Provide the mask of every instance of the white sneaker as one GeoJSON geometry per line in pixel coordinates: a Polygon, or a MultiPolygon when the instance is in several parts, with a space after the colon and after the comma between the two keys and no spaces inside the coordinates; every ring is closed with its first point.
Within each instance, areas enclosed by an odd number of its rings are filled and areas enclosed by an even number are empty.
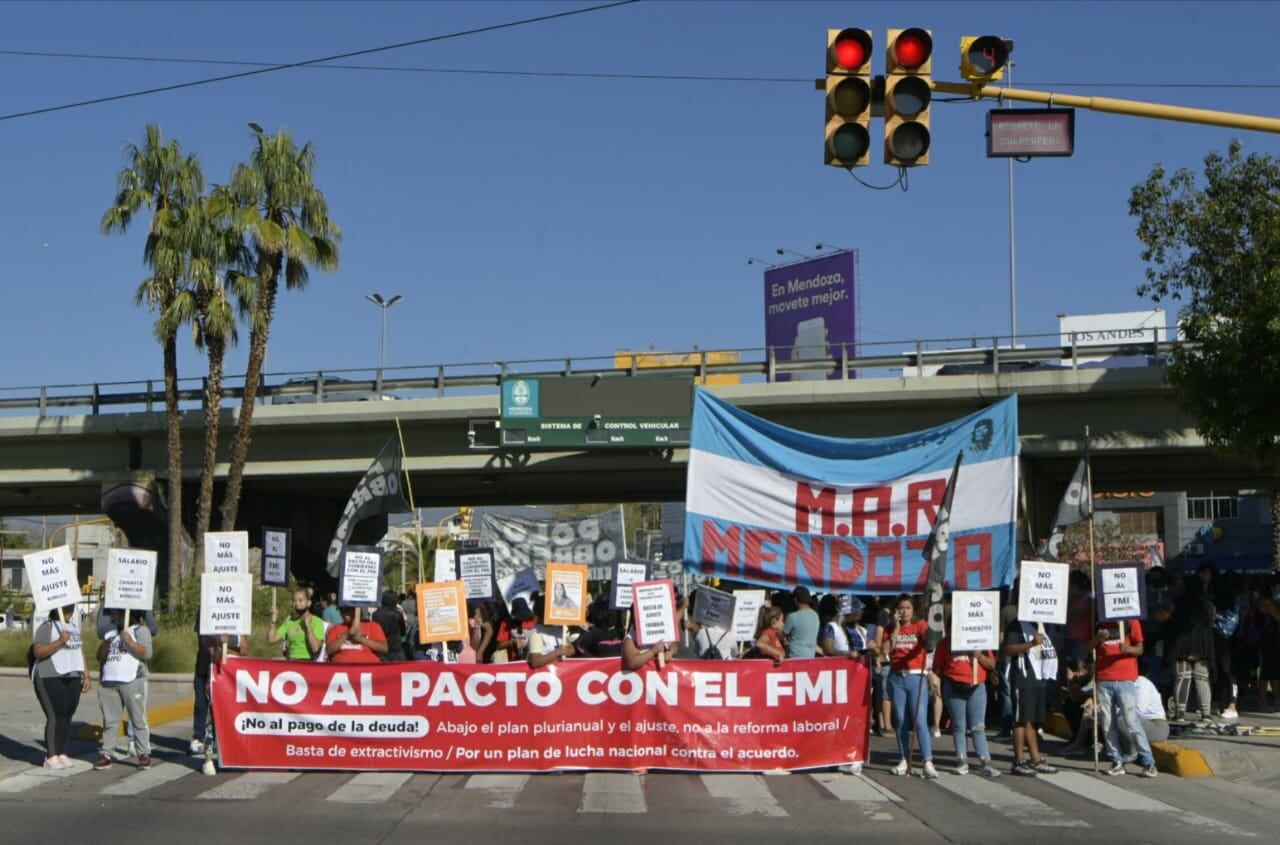
{"type": "Polygon", "coordinates": [[[962,763],[955,768],[954,773],[957,775],[965,775],[969,774],[970,770],[969,765],[962,763]]]}
{"type": "Polygon", "coordinates": [[[845,764],[838,767],[839,771],[845,774],[852,775],[861,775],[862,771],[862,762],[852,762],[854,763],[845,764]]]}
{"type": "Polygon", "coordinates": [[[942,734],[940,730],[936,728],[932,730],[932,738],[940,738],[942,734]]]}
{"type": "Polygon", "coordinates": [[[938,774],[932,760],[924,761],[923,772],[923,777],[927,779],[938,779],[938,774]]]}
{"type": "Polygon", "coordinates": [[[1238,713],[1235,707],[1231,706],[1224,710],[1220,714],[1220,718],[1229,721],[1234,721],[1238,719],[1238,713]]]}
{"type": "Polygon", "coordinates": [[[908,762],[904,759],[891,769],[891,773],[897,776],[905,776],[908,772],[908,762]]]}
{"type": "Polygon", "coordinates": [[[202,769],[202,774],[209,776],[217,775],[217,769],[212,759],[206,759],[203,764],[202,769]]]}
{"type": "Polygon", "coordinates": [[[204,745],[202,741],[194,739],[189,743],[189,753],[192,755],[200,755],[204,753],[204,745]]]}

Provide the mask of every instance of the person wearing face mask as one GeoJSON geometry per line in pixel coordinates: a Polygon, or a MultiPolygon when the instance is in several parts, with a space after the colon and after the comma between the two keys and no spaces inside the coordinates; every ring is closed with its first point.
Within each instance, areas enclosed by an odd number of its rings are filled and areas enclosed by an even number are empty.
{"type": "Polygon", "coordinates": [[[283,642],[282,648],[285,658],[289,660],[314,660],[324,646],[325,630],[325,621],[311,614],[311,600],[305,589],[296,589],[292,596],[292,614],[279,625],[274,607],[271,616],[271,625],[267,633],[267,642],[271,644],[283,642]]]}
{"type": "Polygon", "coordinates": [[[931,734],[928,725],[929,712],[921,699],[927,696],[925,635],[928,629],[927,622],[914,620],[915,605],[911,596],[903,594],[896,599],[890,627],[879,631],[877,648],[890,664],[886,695],[890,697],[900,760],[892,770],[894,775],[905,776],[909,770],[910,733],[914,727],[923,760],[923,776],[932,779],[939,777],[932,760],[931,734]]]}
{"type": "Polygon", "coordinates": [[[74,604],[61,609],[61,620],[57,609],[35,631],[32,648],[34,660],[32,675],[37,695],[46,716],[45,740],[46,750],[45,768],[58,770],[69,768],[74,764],[67,754],[72,718],[78,706],[81,695],[90,691],[91,681],[84,659],[80,629],[74,621],[76,610],[74,604]]]}

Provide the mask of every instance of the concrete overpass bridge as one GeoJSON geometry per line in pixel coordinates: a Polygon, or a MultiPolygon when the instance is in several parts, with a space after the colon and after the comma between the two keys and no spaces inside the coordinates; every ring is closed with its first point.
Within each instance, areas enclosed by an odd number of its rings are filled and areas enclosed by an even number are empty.
{"type": "MultiPolygon", "coordinates": [[[[893,377],[776,382],[777,373],[812,368],[814,364],[761,361],[690,368],[690,374],[743,373],[744,383],[706,388],[744,409],[787,426],[835,436],[866,437],[921,429],[970,412],[1011,394],[1018,394],[1025,502],[1037,537],[1043,533],[1082,449],[1085,425],[1090,427],[1096,490],[1187,490],[1269,488],[1275,482],[1243,464],[1211,454],[1172,395],[1162,365],[1112,368],[1073,367],[1075,350],[1066,346],[1011,351],[994,349],[950,353],[950,362],[985,370],[968,374],[923,376],[920,355],[847,358],[836,370],[898,369],[893,377]]],[[[449,377],[442,369],[432,376],[330,382],[324,374],[301,385],[291,382],[267,386],[268,401],[309,396],[313,401],[258,406],[241,519],[250,530],[264,524],[293,525],[298,546],[322,552],[355,482],[401,422],[415,501],[419,506],[680,500],[684,497],[686,450],[678,448],[574,451],[474,450],[468,443],[470,421],[498,418],[497,374],[449,377]],[[335,401],[342,392],[376,397],[386,392],[408,398],[379,401],[335,401]]],[[[58,402],[71,405],[87,397],[51,398],[42,391],[36,413],[0,417],[0,515],[101,511],[104,492],[125,484],[147,485],[166,467],[164,414],[158,396],[95,391],[88,413],[52,414],[58,402]],[[152,406],[113,412],[113,406],[142,405],[145,398],[152,406]]],[[[183,413],[184,461],[193,503],[203,416],[197,407],[183,413]]],[[[638,378],[672,371],[571,367],[563,369],[615,378],[638,378]]],[[[1168,344],[1108,347],[1112,354],[1162,353],[1168,344]]],[[[233,409],[224,409],[222,431],[229,437],[234,422],[233,409]]]]}

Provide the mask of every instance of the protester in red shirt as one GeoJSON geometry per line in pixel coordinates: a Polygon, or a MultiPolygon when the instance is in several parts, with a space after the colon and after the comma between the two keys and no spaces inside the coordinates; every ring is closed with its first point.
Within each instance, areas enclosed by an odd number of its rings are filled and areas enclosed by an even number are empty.
{"type": "Polygon", "coordinates": [[[914,722],[924,764],[923,770],[925,778],[937,778],[937,773],[932,761],[931,737],[928,725],[928,711],[919,699],[929,694],[924,679],[926,667],[925,635],[928,627],[927,622],[913,622],[915,607],[911,596],[903,594],[894,602],[895,611],[889,629],[882,628],[878,634],[877,649],[889,660],[890,670],[886,692],[890,696],[899,751],[901,760],[891,771],[896,775],[905,776],[909,768],[909,737],[914,722]]]}
{"type": "Polygon", "coordinates": [[[1144,652],[1142,626],[1137,620],[1126,620],[1123,637],[1117,622],[1101,623],[1089,644],[1095,653],[1098,702],[1100,718],[1099,727],[1104,730],[1106,753],[1113,764],[1106,774],[1113,776],[1126,774],[1120,739],[1121,732],[1127,735],[1130,747],[1137,751],[1137,762],[1142,767],[1141,776],[1151,778],[1158,776],[1150,745],[1143,728],[1137,706],[1135,682],[1139,674],[1138,659],[1144,652]]]}
{"type": "Polygon", "coordinates": [[[988,671],[995,671],[995,654],[990,651],[974,652],[968,651],[952,653],[948,637],[939,643],[934,655],[934,669],[942,678],[943,696],[951,716],[953,737],[958,764],[955,772],[961,775],[968,774],[966,731],[971,732],[975,752],[981,762],[976,773],[989,778],[995,779],[1001,775],[991,764],[991,756],[985,736],[985,722],[987,701],[986,686],[988,671]]]}
{"type": "Polygon", "coordinates": [[[371,621],[363,625],[356,619],[355,608],[343,605],[339,610],[343,624],[332,626],[326,634],[326,651],[330,662],[351,664],[378,663],[383,655],[387,655],[388,645],[383,630],[379,625],[371,621]]]}

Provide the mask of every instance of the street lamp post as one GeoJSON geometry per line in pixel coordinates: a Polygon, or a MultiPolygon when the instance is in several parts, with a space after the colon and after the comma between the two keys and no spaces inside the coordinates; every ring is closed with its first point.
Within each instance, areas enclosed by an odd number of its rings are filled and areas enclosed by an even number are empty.
{"type": "Polygon", "coordinates": [[[377,381],[377,391],[380,397],[382,396],[383,380],[385,363],[387,312],[391,307],[404,299],[398,294],[386,299],[380,294],[374,293],[364,296],[367,300],[374,304],[381,310],[380,354],[377,381]]]}

